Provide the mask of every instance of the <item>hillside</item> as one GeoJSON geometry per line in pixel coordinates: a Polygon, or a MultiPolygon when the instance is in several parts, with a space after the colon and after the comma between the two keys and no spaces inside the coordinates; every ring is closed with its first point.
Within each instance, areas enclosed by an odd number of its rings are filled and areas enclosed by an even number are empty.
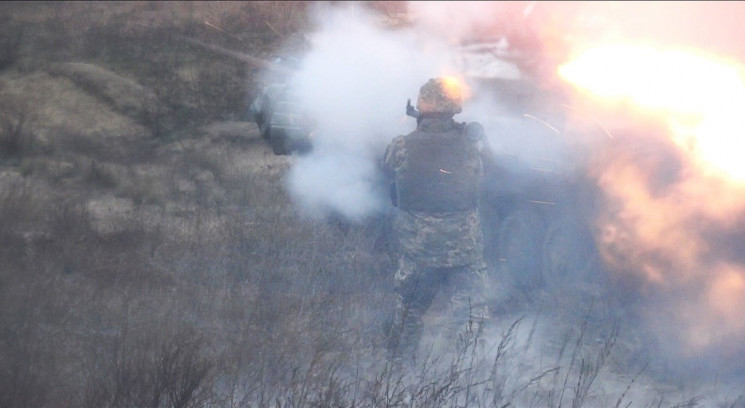
{"type": "MultiPolygon", "coordinates": [[[[0,337],[0,407],[200,407],[563,406],[684,406],[745,407],[745,393],[707,373],[706,378],[653,359],[645,347],[647,334],[634,329],[634,310],[620,310],[617,298],[571,289],[564,293],[507,291],[508,284],[495,281],[495,291],[506,288],[492,326],[482,333],[465,328],[457,344],[445,344],[436,336],[420,367],[407,371],[385,362],[383,328],[394,307],[393,278],[398,257],[388,218],[376,215],[357,222],[304,216],[287,190],[287,174],[299,157],[274,155],[246,114],[248,105],[262,88],[265,64],[274,54],[301,51],[303,34],[313,29],[308,12],[309,2],[8,2],[0,4],[0,337]],[[186,39],[237,52],[240,59],[186,39]]],[[[436,327],[440,304],[427,319],[436,327]]],[[[369,8],[382,13],[386,6],[372,1],[369,8]]]]}

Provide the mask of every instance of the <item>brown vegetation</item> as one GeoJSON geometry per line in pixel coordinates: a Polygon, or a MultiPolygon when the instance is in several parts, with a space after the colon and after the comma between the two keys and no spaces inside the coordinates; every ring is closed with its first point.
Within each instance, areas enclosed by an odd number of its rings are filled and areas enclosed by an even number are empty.
{"type": "MultiPolygon", "coordinates": [[[[250,124],[229,125],[244,120],[245,102],[257,89],[258,68],[183,42],[183,35],[266,58],[296,32],[307,28],[306,4],[291,2],[90,2],[30,3],[2,4],[3,29],[12,32],[0,40],[0,163],[0,407],[291,407],[514,406],[527,401],[533,406],[589,405],[593,385],[607,363],[618,333],[615,326],[602,344],[586,345],[586,330],[567,331],[554,365],[521,367],[520,356],[532,342],[515,342],[517,330],[528,323],[518,318],[497,335],[465,328],[459,341],[443,353],[433,350],[418,366],[408,369],[388,364],[383,357],[381,323],[392,310],[392,276],[397,261],[385,219],[351,225],[299,217],[282,186],[290,158],[273,156],[250,124]],[[97,129],[79,124],[95,116],[122,126],[97,129]]],[[[625,393],[610,395],[617,406],[628,406],[625,393]]],[[[740,398],[730,406],[743,406],[740,398]]]]}

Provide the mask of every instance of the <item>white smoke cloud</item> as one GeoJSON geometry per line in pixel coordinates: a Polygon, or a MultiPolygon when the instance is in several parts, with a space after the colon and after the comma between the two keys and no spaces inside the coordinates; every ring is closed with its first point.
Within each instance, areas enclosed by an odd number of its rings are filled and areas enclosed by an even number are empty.
{"type": "MultiPolygon", "coordinates": [[[[288,178],[289,188],[296,202],[313,215],[339,214],[351,220],[358,220],[385,209],[389,205],[387,193],[381,186],[381,174],[378,165],[387,145],[395,136],[408,133],[415,128],[415,120],[404,115],[407,98],[415,104],[420,86],[430,78],[446,75],[459,75],[464,61],[455,42],[438,34],[439,19],[451,12],[452,5],[427,4],[412,4],[414,16],[420,11],[419,19],[411,27],[394,29],[385,26],[383,18],[355,5],[319,6],[315,11],[316,30],[307,36],[310,47],[291,83],[308,113],[318,123],[313,138],[314,149],[310,154],[296,158],[288,178]]],[[[506,124],[502,117],[506,101],[472,88],[472,98],[464,102],[464,114],[455,117],[460,121],[478,121],[484,124],[493,146],[499,149],[516,149],[525,144],[525,137],[519,144],[511,145],[506,133],[519,134],[528,121],[521,117],[506,124]]],[[[471,5],[468,12],[452,19],[452,25],[456,20],[465,23],[477,17],[483,21],[497,10],[489,4],[480,8],[490,13],[479,13],[476,5],[471,5]]],[[[504,75],[514,77],[514,72],[507,70],[504,75]]],[[[536,123],[527,123],[534,129],[536,123]]]]}
{"type": "Polygon", "coordinates": [[[416,25],[423,31],[440,37],[448,41],[456,42],[473,35],[477,31],[485,31],[496,25],[503,30],[511,27],[504,27],[510,19],[515,26],[519,25],[533,7],[532,2],[489,2],[467,1],[444,1],[432,2],[425,1],[423,2],[409,2],[409,12],[414,16],[416,25]]]}
{"type": "Polygon", "coordinates": [[[313,151],[306,156],[298,157],[289,175],[289,188],[298,202],[313,213],[336,212],[350,219],[355,220],[385,208],[388,199],[379,189],[380,175],[377,163],[391,139],[397,135],[407,133],[413,128],[414,119],[405,117],[404,110],[407,98],[415,98],[419,88],[428,78],[440,75],[448,57],[440,52],[441,48],[425,46],[415,32],[409,30],[389,31],[377,26],[373,16],[361,8],[350,5],[342,7],[323,6],[316,10],[317,31],[308,36],[311,48],[302,62],[300,71],[291,82],[308,113],[317,122],[313,151]]]}
{"type": "MultiPolygon", "coordinates": [[[[505,21],[500,12],[524,20],[526,27],[539,21],[552,21],[553,27],[568,28],[559,31],[573,42],[584,43],[630,33],[619,28],[619,20],[636,22],[632,33],[654,37],[659,34],[653,22],[665,19],[666,11],[653,4],[638,5],[646,13],[634,13],[617,3],[515,3],[509,7],[489,2],[463,4],[415,2],[408,7],[417,20],[407,28],[387,28],[379,17],[355,5],[319,6],[315,12],[317,29],[309,35],[310,49],[301,62],[300,70],[292,79],[292,85],[309,114],[317,121],[313,152],[294,158],[288,177],[288,187],[296,203],[310,214],[322,216],[333,212],[352,220],[359,220],[388,208],[389,202],[378,165],[386,146],[396,136],[414,130],[415,120],[404,115],[405,100],[410,99],[415,103],[419,87],[430,78],[459,72],[460,50],[458,44],[459,37],[472,34],[474,28],[494,20],[505,21]]],[[[515,154],[532,163],[553,163],[555,169],[570,164],[581,168],[585,164],[580,154],[593,155],[592,148],[613,138],[603,124],[579,111],[565,112],[570,119],[592,127],[579,133],[592,134],[593,140],[566,141],[569,123],[565,126],[560,113],[541,113],[521,103],[532,96],[495,92],[490,82],[468,78],[472,97],[464,102],[464,112],[455,118],[460,121],[479,121],[484,125],[489,142],[495,151],[515,154]]],[[[692,16],[701,4],[678,10],[692,16]]],[[[704,43],[710,44],[708,37],[690,35],[704,43]]],[[[685,297],[684,293],[674,293],[671,298],[685,297]]],[[[668,26],[680,26],[673,20],[668,26]]],[[[514,28],[502,27],[507,33],[514,28]]]]}

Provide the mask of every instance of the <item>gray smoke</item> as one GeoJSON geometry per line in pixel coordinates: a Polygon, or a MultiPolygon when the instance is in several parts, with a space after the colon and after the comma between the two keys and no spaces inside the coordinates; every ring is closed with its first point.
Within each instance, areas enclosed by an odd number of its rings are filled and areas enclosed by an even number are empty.
{"type": "MultiPolygon", "coordinates": [[[[353,221],[384,210],[389,204],[385,189],[381,187],[379,163],[387,145],[395,136],[408,133],[415,127],[415,119],[405,116],[405,106],[408,98],[415,104],[420,86],[430,78],[459,73],[462,63],[455,43],[425,23],[406,28],[387,27],[392,21],[357,6],[347,4],[343,6],[319,6],[315,11],[317,29],[307,37],[311,48],[301,62],[300,70],[291,80],[309,114],[316,122],[316,131],[313,137],[314,149],[310,154],[296,158],[288,179],[289,187],[296,202],[311,215],[339,214],[353,221]]],[[[495,148],[503,148],[508,138],[496,139],[495,134],[509,132],[517,134],[523,120],[508,122],[497,120],[505,110],[501,102],[470,84],[472,97],[464,103],[464,113],[455,117],[460,121],[479,121],[484,124],[495,148]]]]}
{"type": "MultiPolygon", "coordinates": [[[[656,37],[663,41],[679,40],[693,46],[718,48],[735,56],[744,55],[734,39],[742,36],[725,36],[723,30],[734,30],[733,16],[743,5],[729,4],[723,13],[701,3],[675,4],[674,8],[666,8],[665,3],[637,3],[634,7],[619,3],[570,2],[566,3],[516,2],[448,2],[440,3],[414,2],[408,7],[420,19],[404,28],[396,27],[389,20],[355,5],[319,6],[315,11],[316,28],[307,38],[311,45],[292,82],[308,112],[317,123],[313,151],[307,155],[294,157],[288,180],[289,191],[299,207],[314,216],[337,214],[355,222],[390,208],[378,163],[387,145],[395,136],[413,131],[415,120],[404,115],[407,98],[415,103],[419,87],[430,78],[451,74],[463,74],[463,55],[462,40],[483,25],[498,20],[501,29],[524,41],[536,27],[557,30],[583,44],[630,34],[633,38],[656,37]],[[707,16],[708,25],[700,22],[695,16],[707,16]]],[[[496,92],[495,81],[475,75],[465,79],[471,89],[462,114],[455,116],[460,122],[479,121],[484,125],[489,143],[495,153],[519,157],[530,166],[555,170],[563,173],[583,169],[586,157],[591,157],[611,138],[602,124],[576,111],[557,111],[523,103],[530,95],[496,92]],[[586,128],[580,133],[592,134],[592,140],[568,140],[564,119],[569,117],[586,128]]],[[[682,291],[642,304],[642,315],[659,306],[669,306],[686,296],[682,291]]],[[[662,334],[676,330],[659,322],[652,330],[662,334]]],[[[628,298],[644,298],[640,288],[633,287],[628,298]]],[[[502,79],[516,80],[509,67],[505,67],[502,79]]],[[[507,41],[497,44],[508,49],[515,46],[507,41]]],[[[557,55],[551,55],[547,60],[556,62],[557,55]]],[[[671,351],[671,360],[679,356],[671,351]]]]}
{"type": "Polygon", "coordinates": [[[386,202],[379,189],[380,176],[377,165],[387,143],[396,135],[407,131],[412,125],[413,119],[404,117],[404,107],[407,99],[416,95],[419,83],[430,76],[437,75],[438,55],[412,52],[422,48],[415,34],[409,31],[395,32],[385,31],[375,25],[373,17],[362,9],[352,6],[334,8],[330,7],[319,7],[315,14],[319,29],[308,37],[311,49],[302,62],[301,70],[291,81],[300,99],[316,123],[316,131],[313,137],[314,149],[309,155],[297,158],[289,176],[289,187],[298,203],[312,214],[321,215],[331,212],[340,214],[351,220],[357,220],[385,208],[386,202]]]}
{"type": "MultiPolygon", "coordinates": [[[[742,232],[743,199],[742,191],[735,188],[712,193],[707,190],[718,184],[716,180],[706,180],[689,168],[689,159],[670,143],[667,126],[632,119],[616,111],[613,127],[617,137],[606,145],[604,155],[598,150],[598,161],[604,160],[600,167],[608,168],[623,163],[623,172],[633,169],[644,176],[643,188],[649,199],[642,204],[637,203],[637,212],[629,211],[633,197],[609,198],[603,209],[614,220],[612,229],[605,229],[617,239],[628,232],[628,227],[639,221],[638,215],[644,213],[651,215],[644,225],[652,225],[664,219],[673,219],[663,237],[681,236],[705,249],[700,251],[668,251],[664,248],[649,248],[643,238],[630,234],[626,240],[626,248],[605,247],[614,264],[616,290],[636,277],[643,276],[630,291],[623,307],[636,310],[644,319],[643,325],[654,339],[644,343],[651,355],[661,356],[674,372],[700,375],[744,372],[743,360],[745,332],[742,325],[743,275],[742,258],[734,254],[743,250],[742,241],[736,241],[737,251],[728,240],[742,232]],[[721,209],[707,213],[706,207],[723,202],[728,196],[735,205],[728,211],[721,209]],[[652,269],[666,278],[662,284],[644,274],[652,269]],[[678,193],[691,185],[703,186],[689,195],[678,193]],[[690,347],[693,337],[705,346],[690,347]],[[682,266],[687,256],[694,260],[690,265],[682,266]],[[659,203],[671,203],[664,209],[659,203]]],[[[571,5],[547,5],[553,18],[573,40],[577,50],[589,45],[619,42],[654,46],[661,49],[689,49],[713,59],[744,64],[745,48],[740,40],[745,6],[737,2],[578,2],[571,5]]],[[[634,180],[618,178],[603,186],[607,194],[616,187],[629,191],[634,188],[634,180]]],[[[698,83],[682,83],[679,88],[687,96],[698,88],[711,89],[708,78],[698,83]]]]}

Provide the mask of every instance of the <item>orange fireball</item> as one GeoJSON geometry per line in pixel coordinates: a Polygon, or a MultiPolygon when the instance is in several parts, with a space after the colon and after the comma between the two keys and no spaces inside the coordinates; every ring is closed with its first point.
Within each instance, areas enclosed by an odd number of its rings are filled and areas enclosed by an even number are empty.
{"type": "Polygon", "coordinates": [[[629,104],[648,113],[659,115],[666,120],[675,136],[674,141],[688,152],[703,171],[725,177],[737,183],[745,184],[745,162],[741,158],[740,152],[745,151],[745,76],[739,64],[692,50],[680,49],[658,49],[653,47],[627,44],[613,44],[594,47],[583,52],[574,60],[559,67],[558,74],[562,79],[572,84],[580,91],[607,102],[629,104]]]}
{"type": "Polygon", "coordinates": [[[446,75],[441,78],[443,79],[444,89],[447,94],[447,96],[453,99],[464,100],[470,97],[470,90],[465,81],[458,77],[454,75],[446,75]]]}
{"type": "Polygon", "coordinates": [[[614,112],[634,130],[632,134],[612,141],[611,152],[600,165],[598,181],[612,205],[597,219],[602,233],[598,238],[601,250],[610,267],[642,278],[647,285],[667,294],[679,292],[688,296],[671,296],[670,317],[684,332],[682,339],[690,353],[715,345],[721,336],[745,336],[745,268],[717,259],[715,245],[707,240],[712,229],[727,230],[745,211],[745,83],[743,68],[735,62],[690,49],[662,49],[644,45],[616,43],[589,48],[556,70],[559,77],[572,85],[599,110],[614,112]],[[674,165],[665,162],[664,151],[671,151],[675,159],[674,165]],[[653,128],[648,122],[663,123],[666,129],[653,128]],[[654,146],[654,141],[665,141],[661,146],[654,146]]]}

